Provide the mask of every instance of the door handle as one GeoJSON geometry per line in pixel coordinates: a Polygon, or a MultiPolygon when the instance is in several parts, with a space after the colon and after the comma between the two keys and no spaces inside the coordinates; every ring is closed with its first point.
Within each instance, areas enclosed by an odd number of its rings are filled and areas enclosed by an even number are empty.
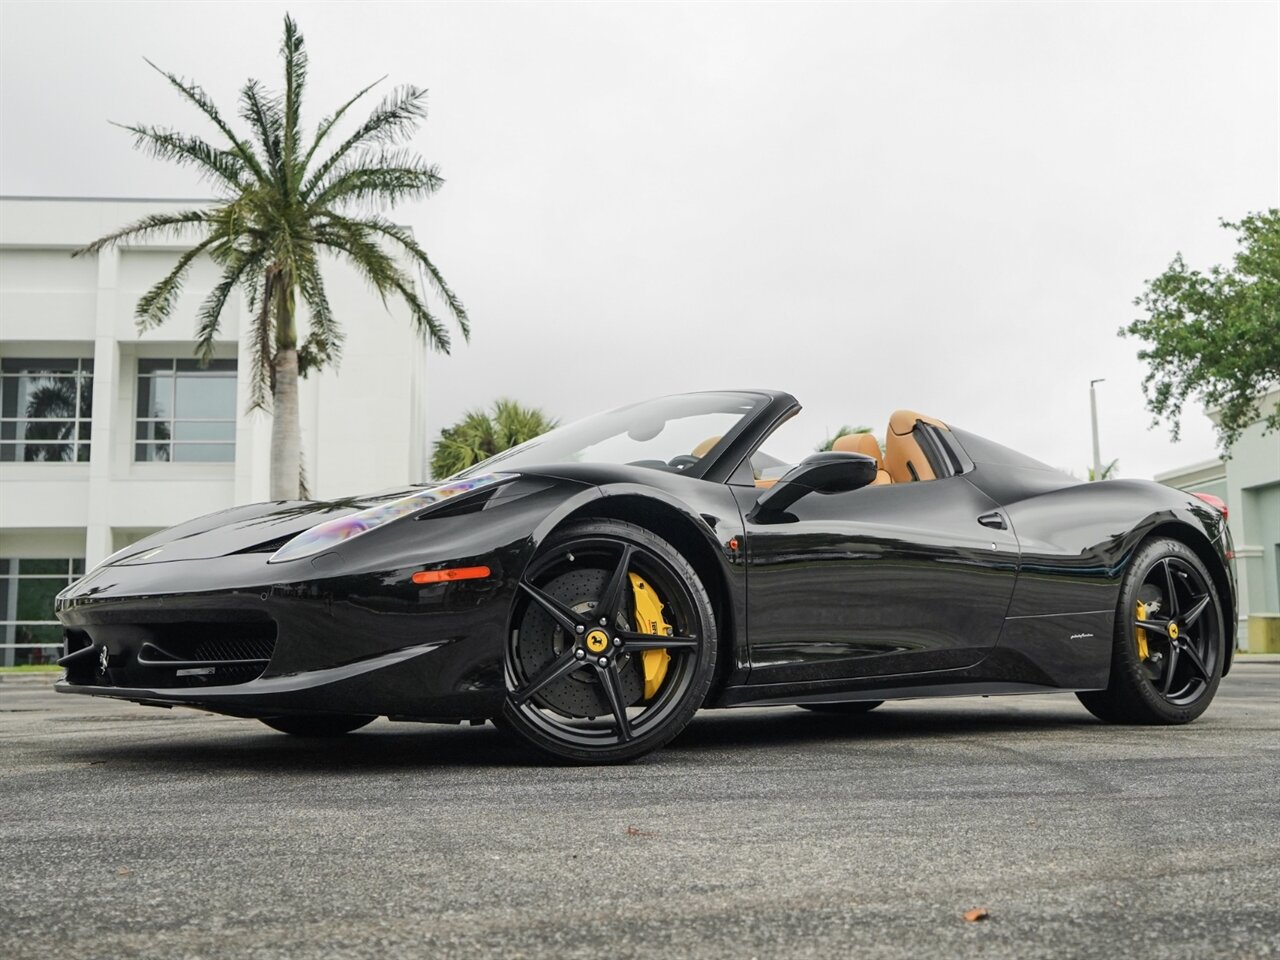
{"type": "Polygon", "coordinates": [[[995,529],[1003,530],[1007,529],[1007,523],[1003,515],[998,510],[978,516],[977,521],[987,527],[995,529]]]}

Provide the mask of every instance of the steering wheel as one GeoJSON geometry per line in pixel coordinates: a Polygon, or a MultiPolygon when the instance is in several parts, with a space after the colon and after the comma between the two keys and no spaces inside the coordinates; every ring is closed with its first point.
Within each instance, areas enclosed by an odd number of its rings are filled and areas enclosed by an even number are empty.
{"type": "Polygon", "coordinates": [[[690,455],[679,455],[668,461],[668,465],[678,471],[682,471],[688,467],[698,463],[702,458],[690,455]]]}

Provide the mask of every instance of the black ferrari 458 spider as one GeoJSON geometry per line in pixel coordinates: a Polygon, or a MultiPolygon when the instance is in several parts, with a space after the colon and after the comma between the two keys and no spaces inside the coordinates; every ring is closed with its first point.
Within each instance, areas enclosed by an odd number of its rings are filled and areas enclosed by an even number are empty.
{"type": "Polygon", "coordinates": [[[1154,724],[1186,723],[1205,711],[1231,662],[1236,618],[1230,536],[1219,508],[1193,495],[1137,479],[1086,483],[938,419],[904,410],[893,414],[882,444],[868,434],[843,437],[833,449],[790,466],[764,452],[771,434],[800,409],[792,395],[767,390],[677,395],[628,406],[557,429],[438,484],[334,502],[276,502],[231,508],[153,535],[107,559],[57,598],[66,644],[60,692],[116,697],[156,706],[184,705],[254,719],[291,734],[322,737],[354,731],[376,717],[423,722],[491,721],[546,754],[571,762],[605,763],[633,759],[671,740],[700,708],[770,704],[844,713],[864,712],[891,698],[1071,691],[1103,721],[1154,724]]]}

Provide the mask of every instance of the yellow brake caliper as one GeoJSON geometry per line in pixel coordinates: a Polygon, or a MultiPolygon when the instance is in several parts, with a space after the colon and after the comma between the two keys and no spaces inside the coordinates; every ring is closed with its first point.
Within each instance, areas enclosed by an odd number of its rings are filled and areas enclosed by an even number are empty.
{"type": "MultiPolygon", "coordinates": [[[[635,573],[629,573],[634,599],[634,618],[637,631],[648,634],[671,636],[672,630],[663,617],[663,604],[649,584],[635,573]]],[[[670,659],[667,649],[642,650],[641,657],[644,680],[644,700],[650,700],[655,696],[665,677],[670,659]]]]}
{"type": "MultiPolygon", "coordinates": [[[[1140,661],[1146,661],[1149,657],[1149,653],[1146,632],[1143,628],[1136,628],[1135,631],[1137,650],[1140,661]]],[[[1136,616],[1137,621],[1145,621],[1147,618],[1147,609],[1145,603],[1140,601],[1137,603],[1136,616]]]]}

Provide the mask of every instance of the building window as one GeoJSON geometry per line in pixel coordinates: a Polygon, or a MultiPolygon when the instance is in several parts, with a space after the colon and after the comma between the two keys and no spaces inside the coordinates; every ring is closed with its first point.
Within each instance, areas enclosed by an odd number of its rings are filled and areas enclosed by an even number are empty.
{"type": "Polygon", "coordinates": [[[87,462],[90,454],[93,360],[88,358],[51,359],[3,358],[0,362],[0,462],[42,461],[87,462]]]}
{"type": "Polygon", "coordinates": [[[59,592],[84,574],[84,561],[80,559],[9,559],[0,559],[0,661],[5,666],[52,662],[62,656],[63,630],[54,617],[53,600],[59,592]]]}
{"type": "Polygon", "coordinates": [[[202,367],[196,360],[163,360],[139,359],[138,378],[135,461],[229,462],[234,460],[236,416],[236,362],[232,360],[214,360],[202,367]]]}

